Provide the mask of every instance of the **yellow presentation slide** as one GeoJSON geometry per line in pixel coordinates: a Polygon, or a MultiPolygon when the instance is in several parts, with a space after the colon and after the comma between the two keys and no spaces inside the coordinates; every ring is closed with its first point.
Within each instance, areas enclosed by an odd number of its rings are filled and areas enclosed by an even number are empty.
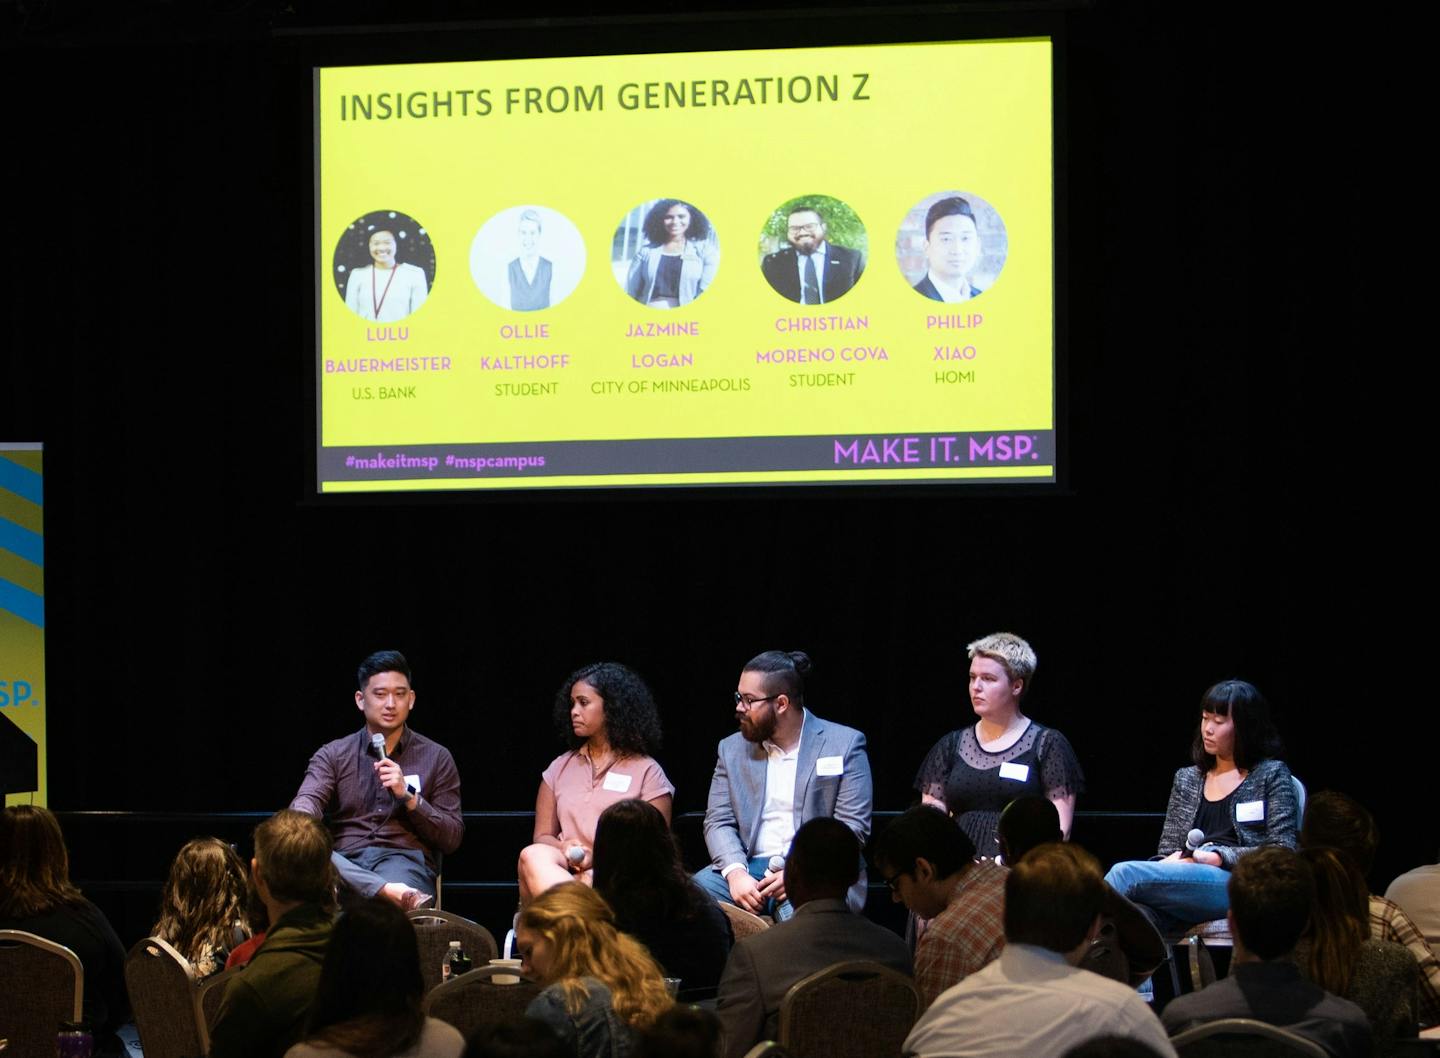
{"type": "Polygon", "coordinates": [[[318,483],[323,492],[881,482],[1050,481],[1055,479],[1052,50],[1049,39],[324,68],[315,71],[318,483]]]}

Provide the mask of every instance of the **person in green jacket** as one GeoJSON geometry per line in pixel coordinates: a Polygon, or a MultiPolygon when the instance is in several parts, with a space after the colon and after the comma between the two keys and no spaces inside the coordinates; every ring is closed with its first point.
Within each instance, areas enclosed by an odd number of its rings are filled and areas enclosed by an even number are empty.
{"type": "Polygon", "coordinates": [[[256,827],[251,868],[255,886],[268,912],[270,927],[264,942],[243,971],[229,983],[211,1035],[210,1058],[277,1058],[302,1038],[306,1021],[314,1001],[333,922],[335,881],[330,837],[321,823],[307,815],[287,808],[256,827]]]}

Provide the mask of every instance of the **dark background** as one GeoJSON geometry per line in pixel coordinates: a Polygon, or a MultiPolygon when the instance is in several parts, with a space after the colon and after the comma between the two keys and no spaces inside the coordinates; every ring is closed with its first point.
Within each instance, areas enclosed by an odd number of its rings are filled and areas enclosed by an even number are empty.
{"type": "MultiPolygon", "coordinates": [[[[356,28],[389,18],[388,5],[346,4],[355,26],[321,27],[285,4],[31,3],[2,7],[9,163],[7,360],[0,363],[0,435],[45,442],[50,802],[57,810],[269,811],[287,804],[316,745],[355,728],[353,668],[372,649],[399,647],[415,666],[416,727],[453,749],[470,811],[530,809],[539,772],[557,750],[548,711],[563,675],[594,658],[621,659],[648,676],[661,704],[679,812],[702,809],[716,740],[733,729],[729,695],[742,662],[764,648],[807,649],[817,661],[808,699],[817,712],[867,732],[880,809],[903,809],[926,748],[967,717],[965,642],[999,628],[1028,636],[1041,660],[1027,712],[1067,733],[1089,776],[1081,810],[1162,812],[1173,770],[1185,762],[1202,690],[1223,677],[1251,679],[1274,701],[1295,771],[1312,789],[1345,789],[1376,811],[1385,837],[1372,885],[1436,854],[1431,723],[1408,680],[1423,666],[1399,644],[1391,592],[1421,546],[1367,450],[1334,444],[1322,404],[1345,387],[1308,329],[1318,316],[1353,311],[1366,285],[1336,266],[1335,209],[1314,166],[1328,73],[1308,52],[1317,32],[1285,15],[1101,1],[1088,5],[924,5],[880,10],[702,4],[683,20],[641,3],[588,23],[563,4],[541,4],[543,20],[455,24],[455,5],[407,5],[405,17],[434,25],[356,28]],[[945,38],[1053,32],[1059,39],[1060,370],[1064,481],[1054,488],[887,492],[715,492],[481,500],[468,496],[362,500],[313,497],[310,64],[945,38]]],[[[184,836],[251,825],[187,819],[155,836],[78,817],[68,828],[82,880],[158,882],[184,836]]],[[[476,821],[446,881],[507,879],[527,826],[476,821]]],[[[1127,830],[1102,815],[1079,820],[1074,836],[1107,858],[1149,854],[1160,819],[1127,830]]],[[[964,109],[935,102],[938,135],[964,135],[964,109]]]]}

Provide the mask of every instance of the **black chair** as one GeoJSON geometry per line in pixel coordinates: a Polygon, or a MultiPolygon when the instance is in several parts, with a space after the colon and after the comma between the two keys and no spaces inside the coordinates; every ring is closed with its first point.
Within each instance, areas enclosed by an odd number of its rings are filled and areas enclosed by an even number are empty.
{"type": "Polygon", "coordinates": [[[904,1041],[921,1013],[920,996],[911,978],[870,960],[841,962],[806,977],[791,987],[781,1003],[779,1018],[779,1041],[794,1058],[877,1058],[899,1055],[904,1041]]]}
{"type": "Polygon", "coordinates": [[[77,956],[68,948],[25,931],[0,929],[0,995],[5,999],[0,1005],[0,1042],[6,1055],[42,1055],[55,1053],[57,1031],[61,1022],[80,1021],[83,1015],[83,968],[77,956]]]}
{"type": "Polygon", "coordinates": [[[497,956],[498,949],[492,934],[482,926],[457,914],[436,910],[413,910],[407,914],[416,931],[422,977],[427,992],[440,984],[443,978],[442,967],[450,941],[459,941],[475,967],[481,967],[497,956]]]}
{"type": "Polygon", "coordinates": [[[136,943],[127,956],[124,973],[142,1049],[147,1058],[188,1058],[209,1053],[209,1039],[200,1005],[200,994],[192,966],[169,943],[157,937],[147,937],[136,943]]]}
{"type": "Polygon", "coordinates": [[[1328,1058],[1328,1052],[1316,1042],[1290,1031],[1258,1020],[1245,1018],[1224,1018],[1193,1027],[1170,1038],[1172,1044],[1181,1058],[1317,1058],[1328,1058]]]}
{"type": "Polygon", "coordinates": [[[232,979],[244,969],[244,964],[229,968],[202,981],[198,986],[201,1014],[207,1033],[213,1028],[228,985],[232,979]]]}
{"type": "Polygon", "coordinates": [[[424,1008],[427,1015],[451,1024],[469,1040],[482,1027],[523,1016],[526,1009],[541,989],[535,981],[522,977],[518,984],[497,984],[491,979],[497,975],[514,975],[514,969],[485,966],[452,978],[429,991],[424,998],[424,1008]]]}

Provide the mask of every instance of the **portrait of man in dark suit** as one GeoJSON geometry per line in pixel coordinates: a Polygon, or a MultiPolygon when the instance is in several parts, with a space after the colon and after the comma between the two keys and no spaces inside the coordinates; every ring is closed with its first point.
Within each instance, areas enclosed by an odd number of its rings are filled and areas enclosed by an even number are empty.
{"type": "Polygon", "coordinates": [[[828,227],[824,214],[815,205],[799,205],[788,213],[786,235],[789,245],[765,257],[762,262],[762,273],[773,289],[788,300],[801,304],[828,304],[841,298],[857,283],[864,271],[864,257],[860,251],[836,245],[827,241],[828,227]]]}
{"type": "Polygon", "coordinates": [[[981,259],[982,247],[976,217],[969,202],[957,195],[933,202],[926,215],[924,251],[928,271],[912,289],[933,300],[951,302],[967,301],[983,292],[970,279],[981,259]]]}

